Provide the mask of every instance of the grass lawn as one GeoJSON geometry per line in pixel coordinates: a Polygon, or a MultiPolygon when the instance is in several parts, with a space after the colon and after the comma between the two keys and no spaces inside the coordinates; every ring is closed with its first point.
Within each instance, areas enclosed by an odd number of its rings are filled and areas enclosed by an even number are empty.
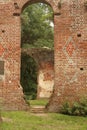
{"type": "Polygon", "coordinates": [[[37,115],[32,114],[28,112],[20,111],[13,111],[11,112],[2,112],[2,116],[3,116],[5,120],[1,125],[0,128],[1,126],[0,130],[87,130],[87,117],[82,117],[68,116],[60,114],[50,113],[47,114],[42,116],[40,115],[37,116],[37,115]]]}
{"type": "Polygon", "coordinates": [[[30,102],[30,105],[34,106],[32,105],[38,105],[45,106],[49,101],[49,99],[39,99],[37,100],[28,100],[29,104],[30,102]]]}

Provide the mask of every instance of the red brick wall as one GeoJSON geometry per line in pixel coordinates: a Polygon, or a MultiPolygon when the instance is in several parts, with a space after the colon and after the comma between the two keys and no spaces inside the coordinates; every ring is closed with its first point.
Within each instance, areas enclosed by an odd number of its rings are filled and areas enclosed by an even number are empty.
{"type": "Polygon", "coordinates": [[[26,0],[1,0],[0,3],[0,47],[2,48],[0,54],[0,60],[2,60],[5,62],[4,69],[4,75],[0,75],[0,96],[5,104],[3,105],[8,109],[14,109],[16,110],[21,109],[25,109],[25,103],[23,99],[23,94],[20,87],[19,88],[20,80],[20,54],[21,48],[20,50],[21,34],[21,27],[20,18],[21,10],[28,5],[33,2],[34,3],[40,1],[45,2],[51,5],[53,9],[54,13],[54,23],[55,27],[54,32],[55,32],[54,37],[54,46],[55,54],[54,58],[55,62],[54,66],[55,72],[55,83],[54,92],[49,104],[49,111],[59,111],[60,108],[62,103],[67,100],[72,101],[77,100],[82,96],[86,95],[87,91],[87,44],[87,10],[85,6],[84,5],[84,0],[66,0],[62,1],[61,9],[58,9],[58,4],[57,0],[30,0],[32,1],[26,0]],[[18,3],[19,9],[16,9],[14,5],[14,1],[18,3]],[[4,50],[3,52],[2,54],[2,50],[4,50]],[[13,16],[16,15],[18,16],[13,16]]]}
{"type": "Polygon", "coordinates": [[[44,48],[40,50],[38,50],[37,54],[38,52],[38,57],[37,55],[36,60],[38,64],[38,77],[37,81],[38,85],[37,94],[37,98],[50,98],[50,96],[51,96],[53,92],[54,82],[54,51],[49,49],[44,49],[44,48]]]}
{"type": "Polygon", "coordinates": [[[43,61],[40,66],[39,68],[38,75],[38,86],[37,93],[38,91],[37,96],[37,98],[50,98],[53,92],[54,82],[54,65],[51,60],[49,63],[49,61],[44,63],[44,61],[43,61]]]}
{"type": "Polygon", "coordinates": [[[86,18],[87,12],[86,8],[84,6],[84,1],[82,0],[68,0],[70,1],[63,2],[61,9],[61,14],[60,16],[56,16],[54,17],[55,29],[55,33],[54,37],[55,41],[55,84],[54,92],[49,104],[49,111],[59,111],[59,110],[64,102],[70,101],[70,103],[77,100],[77,101],[81,98],[85,96],[87,93],[87,50],[87,22],[86,18]],[[80,35],[81,33],[81,37],[80,35]]]}

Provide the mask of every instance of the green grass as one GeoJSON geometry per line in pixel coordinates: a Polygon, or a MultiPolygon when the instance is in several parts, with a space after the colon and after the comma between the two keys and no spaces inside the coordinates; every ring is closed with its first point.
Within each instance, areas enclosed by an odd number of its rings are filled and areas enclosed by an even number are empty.
{"type": "Polygon", "coordinates": [[[27,101],[31,104],[29,105],[39,105],[44,106],[48,103],[49,99],[39,99],[37,100],[31,100],[27,101]]]}
{"type": "Polygon", "coordinates": [[[33,114],[28,113],[30,112],[18,111],[20,112],[17,111],[13,112],[4,112],[3,111],[2,116],[7,119],[7,121],[2,123],[0,127],[1,127],[0,130],[87,130],[87,117],[82,117],[68,116],[60,114],[50,113],[46,114],[48,115],[42,116],[37,116],[33,114]],[[9,120],[10,118],[10,122],[9,120]]]}
{"type": "Polygon", "coordinates": [[[26,49],[27,48],[35,48],[34,45],[25,43],[25,44],[21,47],[26,49]]]}

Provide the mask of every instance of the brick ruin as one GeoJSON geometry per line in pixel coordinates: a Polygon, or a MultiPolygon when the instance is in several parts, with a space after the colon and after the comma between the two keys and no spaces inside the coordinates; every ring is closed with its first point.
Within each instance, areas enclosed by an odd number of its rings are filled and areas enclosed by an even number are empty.
{"type": "Polygon", "coordinates": [[[54,80],[54,51],[50,49],[44,48],[39,48],[37,49],[34,48],[30,49],[22,49],[22,54],[27,56],[28,55],[32,57],[35,61],[37,65],[37,99],[46,98],[50,98],[53,92],[54,80]]]}
{"type": "Polygon", "coordinates": [[[54,14],[54,73],[54,90],[52,96],[48,105],[48,110],[51,111],[56,112],[60,110],[61,106],[65,101],[69,101],[72,102],[78,100],[87,94],[87,40],[87,7],[86,0],[0,0],[0,95],[1,99],[3,102],[3,107],[8,110],[26,110],[27,106],[23,98],[23,94],[22,89],[20,85],[20,65],[21,49],[20,44],[21,46],[21,14],[22,10],[28,6],[30,4],[38,2],[43,2],[48,4],[52,7],[54,14]]]}

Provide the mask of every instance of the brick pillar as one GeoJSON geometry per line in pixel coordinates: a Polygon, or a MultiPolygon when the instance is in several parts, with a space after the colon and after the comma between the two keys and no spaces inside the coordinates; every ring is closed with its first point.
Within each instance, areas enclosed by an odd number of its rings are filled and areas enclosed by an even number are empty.
{"type": "Polygon", "coordinates": [[[87,34],[87,30],[85,29],[87,26],[87,21],[85,15],[86,17],[87,13],[85,9],[84,11],[84,2],[75,0],[76,1],[70,1],[70,4],[69,1],[67,5],[67,3],[63,3],[60,15],[58,15],[54,16],[55,32],[54,36],[55,42],[55,62],[55,68],[54,66],[55,72],[55,79],[54,84],[55,82],[54,91],[54,92],[52,96],[48,105],[48,110],[52,112],[52,111],[59,112],[62,106],[65,102],[68,102],[72,104],[73,102],[78,101],[82,98],[84,98],[87,94],[87,51],[87,37],[86,39],[87,34]]]}
{"type": "Polygon", "coordinates": [[[20,16],[15,16],[14,13],[13,2],[11,6],[11,4],[3,4],[3,2],[0,6],[1,11],[0,14],[0,33],[0,67],[0,99],[1,99],[3,103],[2,105],[3,109],[10,110],[26,110],[27,106],[25,102],[23,97],[24,97],[21,85],[20,84],[20,59],[21,51],[20,47],[21,37],[21,31],[20,16]]]}

